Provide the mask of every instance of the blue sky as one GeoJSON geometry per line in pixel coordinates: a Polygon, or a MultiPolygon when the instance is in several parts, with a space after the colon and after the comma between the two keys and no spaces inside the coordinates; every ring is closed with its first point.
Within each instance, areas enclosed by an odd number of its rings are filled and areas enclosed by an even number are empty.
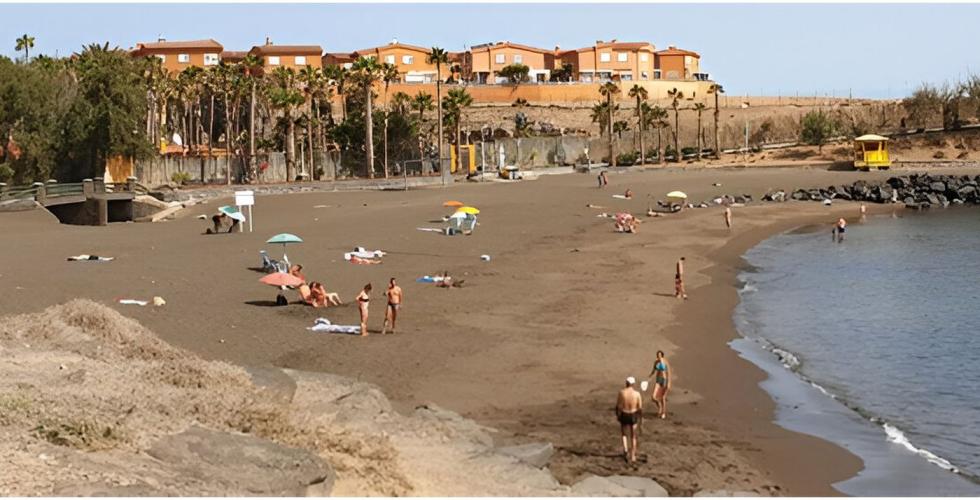
{"type": "Polygon", "coordinates": [[[138,41],[153,41],[161,34],[169,40],[215,38],[229,50],[245,50],[270,36],[276,44],[319,44],[327,51],[347,51],[386,43],[394,37],[406,43],[463,51],[465,46],[492,41],[508,40],[546,48],[575,48],[590,45],[596,40],[650,41],[660,48],[675,45],[702,53],[702,69],[724,85],[730,94],[796,95],[831,94],[839,96],[902,97],[923,81],[941,83],[980,70],[980,5],[844,4],[314,4],[181,4],[0,4],[0,54],[13,57],[15,38],[26,32],[37,38],[34,53],[65,55],[90,42],[106,42],[128,49],[138,41]]]}

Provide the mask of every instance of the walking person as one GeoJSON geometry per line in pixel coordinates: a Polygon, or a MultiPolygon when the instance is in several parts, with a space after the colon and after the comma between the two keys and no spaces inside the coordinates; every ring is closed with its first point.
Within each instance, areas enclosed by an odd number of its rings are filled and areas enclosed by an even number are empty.
{"type": "Polygon", "coordinates": [[[666,360],[664,352],[658,350],[656,354],[656,360],[649,377],[654,377],[654,389],[651,396],[653,401],[658,407],[658,416],[662,419],[666,419],[667,409],[666,397],[670,390],[671,386],[672,375],[668,361],[666,360]]]}
{"type": "Polygon", "coordinates": [[[370,293],[372,289],[372,286],[369,282],[356,297],[357,302],[360,315],[360,326],[361,336],[368,336],[367,324],[369,313],[369,309],[370,293]]]}
{"type": "Polygon", "coordinates": [[[634,377],[630,376],[625,379],[625,387],[619,391],[615,410],[618,422],[620,423],[624,456],[627,463],[636,463],[636,449],[638,445],[638,430],[642,417],[642,398],[639,392],[634,387],[636,381],[634,377]]]}
{"type": "Polygon", "coordinates": [[[681,257],[676,263],[675,282],[675,298],[688,299],[686,292],[683,279],[685,257],[681,257]]]}
{"type": "Polygon", "coordinates": [[[732,210],[730,206],[726,206],[724,213],[725,222],[728,229],[732,229],[732,210]]]}
{"type": "Polygon", "coordinates": [[[402,289],[398,286],[394,277],[390,278],[388,289],[384,292],[387,298],[387,306],[385,318],[381,334],[385,334],[390,322],[391,327],[391,333],[394,335],[397,316],[402,302],[402,289]]]}
{"type": "Polygon", "coordinates": [[[598,180],[599,188],[602,188],[608,185],[608,180],[606,174],[604,170],[599,173],[599,174],[597,178],[598,180]]]}

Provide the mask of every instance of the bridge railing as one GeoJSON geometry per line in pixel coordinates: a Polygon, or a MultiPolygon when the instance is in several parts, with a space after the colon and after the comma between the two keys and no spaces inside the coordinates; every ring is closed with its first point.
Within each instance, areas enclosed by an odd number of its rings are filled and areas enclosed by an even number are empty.
{"type": "Polygon", "coordinates": [[[149,189],[138,183],[134,177],[130,177],[124,182],[104,182],[102,178],[86,179],[82,182],[76,183],[59,183],[51,179],[46,183],[37,182],[29,186],[8,186],[4,183],[0,183],[0,201],[20,199],[33,199],[43,204],[49,199],[71,196],[83,196],[90,197],[95,194],[108,193],[131,193],[135,195],[148,194],[149,189]]]}
{"type": "Polygon", "coordinates": [[[39,188],[37,185],[29,186],[12,186],[0,185],[0,201],[22,199],[31,199],[36,198],[39,188]]]}
{"type": "Polygon", "coordinates": [[[83,183],[49,183],[45,185],[45,196],[48,198],[52,198],[68,196],[76,196],[83,195],[84,193],[83,183]]]}

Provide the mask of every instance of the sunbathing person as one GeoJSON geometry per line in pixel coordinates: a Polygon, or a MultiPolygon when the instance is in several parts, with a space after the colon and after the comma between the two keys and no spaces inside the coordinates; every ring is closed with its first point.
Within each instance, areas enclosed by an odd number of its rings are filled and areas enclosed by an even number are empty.
{"type": "Polygon", "coordinates": [[[236,218],[230,218],[225,212],[219,212],[211,217],[213,225],[213,229],[209,228],[206,232],[208,234],[218,234],[224,222],[231,219],[231,224],[227,232],[231,233],[238,227],[239,222],[236,218]]]}
{"type": "Polygon", "coordinates": [[[633,195],[633,193],[631,189],[629,188],[627,188],[624,194],[624,197],[627,199],[632,199],[633,195]]]}
{"type": "Polygon", "coordinates": [[[466,280],[455,281],[449,274],[448,271],[444,271],[441,275],[437,277],[436,286],[444,288],[461,288],[466,280]]]}
{"type": "Polygon", "coordinates": [[[354,255],[352,255],[349,261],[354,264],[365,264],[369,265],[380,264],[383,262],[381,260],[377,259],[362,258],[354,255]]]}
{"type": "Polygon", "coordinates": [[[303,284],[306,284],[307,281],[302,273],[303,266],[299,264],[294,264],[289,269],[289,274],[302,280],[303,284]]]}
{"type": "Polygon", "coordinates": [[[317,302],[326,305],[338,306],[342,304],[338,294],[333,292],[327,292],[321,283],[317,282],[312,282],[310,288],[313,298],[317,302]]]}

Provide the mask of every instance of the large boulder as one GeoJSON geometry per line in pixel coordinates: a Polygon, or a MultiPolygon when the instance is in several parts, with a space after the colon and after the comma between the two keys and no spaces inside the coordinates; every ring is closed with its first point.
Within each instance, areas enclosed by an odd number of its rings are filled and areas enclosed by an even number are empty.
{"type": "Polygon", "coordinates": [[[668,497],[669,495],[666,489],[652,479],[641,477],[617,475],[606,477],[607,480],[625,488],[639,491],[643,497],[668,497]]]}
{"type": "Polygon", "coordinates": [[[222,494],[233,496],[253,495],[268,496],[325,496],[330,494],[335,478],[332,467],[315,454],[306,450],[287,447],[255,436],[215,431],[195,426],[181,433],[162,438],[148,450],[147,454],[165,464],[181,471],[184,476],[219,485],[223,488],[222,494]]]}
{"type": "Polygon", "coordinates": [[[607,478],[593,475],[589,475],[576,483],[570,489],[569,496],[582,497],[638,497],[643,496],[642,492],[638,490],[625,487],[607,478]]]}
{"type": "Polygon", "coordinates": [[[947,187],[945,182],[939,181],[934,181],[929,184],[929,189],[934,192],[939,193],[945,192],[947,187]]]}
{"type": "Polygon", "coordinates": [[[543,443],[532,443],[520,445],[499,447],[496,451],[502,454],[513,457],[523,462],[538,468],[542,468],[546,466],[554,452],[554,447],[550,442],[543,443]]]}

